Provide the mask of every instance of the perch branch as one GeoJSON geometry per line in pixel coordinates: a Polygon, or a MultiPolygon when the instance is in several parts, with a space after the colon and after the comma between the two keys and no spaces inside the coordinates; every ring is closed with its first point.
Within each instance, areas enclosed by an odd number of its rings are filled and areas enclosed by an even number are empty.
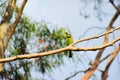
{"type": "Polygon", "coordinates": [[[95,47],[85,47],[79,48],[71,46],[67,46],[67,47],[55,50],[46,52],[38,53],[33,53],[21,55],[11,57],[2,59],[0,59],[0,63],[9,62],[15,60],[22,59],[26,59],[38,57],[51,55],[61,53],[59,52],[69,51],[67,50],[80,51],[93,51],[105,48],[106,47],[111,46],[116,42],[120,40],[120,36],[119,38],[117,38],[110,42],[101,46],[95,47]]]}

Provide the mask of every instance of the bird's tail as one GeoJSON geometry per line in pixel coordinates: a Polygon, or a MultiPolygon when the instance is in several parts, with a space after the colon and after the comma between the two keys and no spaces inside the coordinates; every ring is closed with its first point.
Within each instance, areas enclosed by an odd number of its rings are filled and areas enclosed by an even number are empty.
{"type": "Polygon", "coordinates": [[[69,51],[69,58],[72,58],[72,51],[69,51]]]}

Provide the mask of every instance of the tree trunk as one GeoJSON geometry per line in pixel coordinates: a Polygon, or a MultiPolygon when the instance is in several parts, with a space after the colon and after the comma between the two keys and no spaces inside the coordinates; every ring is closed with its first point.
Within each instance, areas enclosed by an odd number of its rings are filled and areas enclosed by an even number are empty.
{"type": "MultiPolygon", "coordinates": [[[[2,24],[1,22],[0,29],[0,59],[3,58],[4,58],[4,54],[3,50],[4,46],[4,40],[9,24],[8,26],[8,22],[3,22],[2,24]]],[[[0,63],[0,72],[4,71],[3,70],[3,65],[4,64],[0,63]]]]}

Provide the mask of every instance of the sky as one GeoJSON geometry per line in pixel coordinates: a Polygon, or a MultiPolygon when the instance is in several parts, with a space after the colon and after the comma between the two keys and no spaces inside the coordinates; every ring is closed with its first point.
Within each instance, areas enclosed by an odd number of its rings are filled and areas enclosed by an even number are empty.
{"type": "MultiPolygon", "coordinates": [[[[81,35],[87,28],[93,26],[97,26],[102,25],[103,28],[105,24],[100,24],[101,22],[97,19],[95,19],[97,18],[93,16],[97,14],[92,15],[92,17],[88,19],[84,19],[84,17],[82,16],[80,16],[80,9],[85,5],[81,3],[80,4],[80,0],[49,0],[51,1],[47,0],[39,0],[33,1],[35,0],[29,0],[24,11],[26,12],[24,13],[28,13],[26,14],[32,17],[30,18],[37,20],[37,21],[41,21],[41,19],[42,19],[53,24],[57,25],[57,27],[68,27],[72,33],[73,35],[73,36],[77,34],[81,35]],[[96,22],[97,24],[94,23],[96,22]]],[[[90,7],[89,14],[91,14],[94,12],[90,11],[94,4],[92,3],[91,2],[89,9],[90,7]]]]}
{"type": "MultiPolygon", "coordinates": [[[[115,12],[115,11],[111,5],[110,3],[104,4],[103,3],[101,8],[104,13],[108,15],[97,16],[97,14],[95,10],[93,10],[94,4],[92,2],[88,4],[86,3],[87,4],[87,8],[83,7],[86,5],[82,3],[81,4],[80,0],[28,0],[28,2],[24,10],[24,13],[30,17],[30,18],[39,22],[42,20],[44,20],[52,25],[54,25],[59,28],[60,27],[65,27],[69,29],[71,33],[74,37],[74,40],[77,40],[88,28],[97,27],[104,28],[102,29],[96,29],[96,28],[92,30],[88,31],[86,35],[84,35],[84,37],[93,36],[99,34],[104,31],[104,30],[107,26],[112,17],[115,12]],[[91,15],[90,17],[86,19],[81,15],[80,16],[80,11],[83,14],[91,15]],[[101,22],[98,18],[99,16],[102,20],[101,22]]],[[[74,70],[84,69],[86,69],[80,66],[82,65],[77,65],[78,63],[69,62],[69,60],[67,59],[65,59],[66,63],[66,67],[60,66],[59,69],[55,69],[54,72],[55,73],[57,73],[51,76],[56,80],[63,80],[69,76],[74,72],[74,70]],[[62,72],[65,75],[60,76],[62,72]],[[70,65],[72,66],[67,66],[70,65]],[[78,69],[75,69],[76,68],[78,69]]],[[[108,80],[114,80],[112,79],[118,80],[117,76],[119,76],[115,74],[111,74],[113,75],[109,77],[108,80]]],[[[72,80],[79,80],[81,75],[82,77],[83,75],[84,74],[80,74],[71,79],[72,80]]],[[[115,61],[114,64],[113,63],[112,68],[114,68],[118,69],[118,65],[115,61]]],[[[96,43],[100,44],[99,40],[98,42],[97,40],[95,44],[94,41],[90,43],[92,44],[90,45],[96,45],[96,43]]],[[[111,70],[110,73],[118,73],[117,70],[111,70]]],[[[91,55],[94,52],[89,52],[88,56],[92,59],[91,55]]],[[[106,3],[109,0],[105,0],[106,3]]],[[[84,52],[82,53],[81,51],[81,54],[84,54],[84,52]]],[[[109,50],[112,51],[112,49],[109,50]]],[[[114,60],[117,61],[117,59],[114,60]]],[[[51,26],[50,28],[52,28],[51,26]]]]}

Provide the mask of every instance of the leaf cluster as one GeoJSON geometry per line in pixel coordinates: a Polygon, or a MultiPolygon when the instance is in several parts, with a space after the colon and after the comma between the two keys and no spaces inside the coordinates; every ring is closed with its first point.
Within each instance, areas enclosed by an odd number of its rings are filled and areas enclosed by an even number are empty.
{"type": "MultiPolygon", "coordinates": [[[[65,35],[66,29],[62,27],[63,28],[55,29],[50,29],[45,21],[41,21],[40,23],[32,21],[26,16],[22,16],[16,28],[16,30],[9,43],[5,57],[15,56],[18,55],[25,54],[29,54],[30,51],[43,52],[52,50],[67,46],[66,41],[66,37],[65,35]]],[[[42,57],[37,58],[29,60],[18,60],[13,62],[7,63],[5,63],[5,73],[4,77],[6,78],[6,77],[11,79],[15,79],[19,77],[20,80],[27,80],[31,78],[31,74],[30,72],[32,68],[32,67],[36,67],[36,70],[41,73],[51,72],[53,68],[54,68],[62,64],[64,64],[63,58],[65,55],[66,57],[68,53],[64,53],[64,52],[60,54],[53,55],[42,57]]]]}

